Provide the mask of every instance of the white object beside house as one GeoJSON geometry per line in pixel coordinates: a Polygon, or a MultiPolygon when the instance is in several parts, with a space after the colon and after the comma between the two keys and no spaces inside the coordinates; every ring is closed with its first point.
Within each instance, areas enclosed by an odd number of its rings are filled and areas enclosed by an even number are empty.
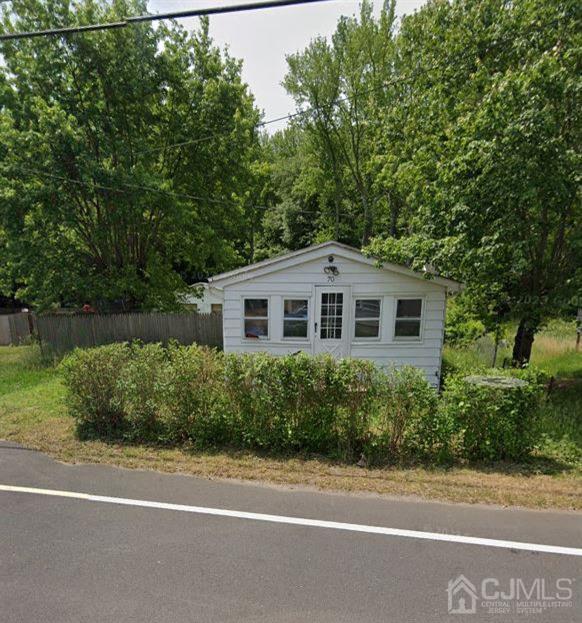
{"type": "Polygon", "coordinates": [[[348,356],[372,360],[382,367],[412,365],[423,370],[431,384],[438,385],[441,365],[447,292],[457,292],[461,286],[458,282],[436,276],[429,278],[406,267],[387,263],[380,268],[375,260],[366,257],[354,248],[332,241],[310,247],[217,275],[209,279],[209,288],[222,291],[224,299],[223,322],[224,350],[228,352],[251,352],[266,351],[277,355],[303,351],[314,354],[329,353],[338,357],[348,356]]]}
{"type": "Polygon", "coordinates": [[[223,302],[224,296],[222,290],[216,288],[205,282],[199,282],[191,286],[193,293],[182,296],[181,301],[186,308],[191,311],[201,313],[221,313],[223,310],[223,302]]]}

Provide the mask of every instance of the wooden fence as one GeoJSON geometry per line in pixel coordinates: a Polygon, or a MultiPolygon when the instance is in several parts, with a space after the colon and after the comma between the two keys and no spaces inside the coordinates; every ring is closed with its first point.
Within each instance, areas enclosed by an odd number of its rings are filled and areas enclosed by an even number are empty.
{"type": "Polygon", "coordinates": [[[147,343],[158,342],[166,344],[172,339],[184,344],[196,343],[219,348],[223,346],[222,321],[222,314],[216,313],[209,314],[187,313],[128,313],[126,314],[111,314],[41,315],[36,318],[37,331],[43,353],[49,355],[59,355],[78,347],[90,347],[117,342],[140,340],[147,343]]]}
{"type": "Polygon", "coordinates": [[[27,312],[11,314],[0,315],[0,345],[21,345],[29,342],[31,338],[31,330],[33,326],[33,316],[27,312]]]}

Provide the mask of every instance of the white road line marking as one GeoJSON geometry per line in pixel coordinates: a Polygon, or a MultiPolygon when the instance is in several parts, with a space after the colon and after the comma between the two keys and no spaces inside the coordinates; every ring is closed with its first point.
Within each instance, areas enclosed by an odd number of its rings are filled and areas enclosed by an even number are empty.
{"type": "Polygon", "coordinates": [[[276,523],[323,528],[409,538],[475,545],[574,556],[582,556],[582,548],[578,548],[512,541],[448,534],[338,522],[268,514],[168,503],[97,495],[75,492],[6,485],[0,485],[0,491],[19,493],[25,493],[78,499],[88,501],[177,511],[276,523]]]}

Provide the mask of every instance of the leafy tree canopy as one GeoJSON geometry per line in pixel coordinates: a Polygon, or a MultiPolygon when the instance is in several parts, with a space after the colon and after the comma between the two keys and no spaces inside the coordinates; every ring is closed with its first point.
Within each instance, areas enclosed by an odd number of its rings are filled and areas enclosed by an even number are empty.
{"type": "Polygon", "coordinates": [[[565,309],[582,290],[582,216],[579,190],[581,57],[580,6],[575,0],[507,2],[503,0],[432,0],[395,29],[393,3],[387,2],[379,19],[373,19],[369,3],[363,2],[359,18],[341,19],[332,40],[316,39],[302,52],[290,57],[285,85],[305,112],[296,122],[296,128],[272,139],[273,144],[293,143],[299,146],[295,151],[275,149],[273,171],[286,170],[286,183],[277,185],[279,200],[266,220],[269,243],[276,233],[279,245],[295,248],[305,241],[333,237],[358,246],[369,241],[366,251],[383,259],[404,263],[420,270],[427,264],[466,283],[465,303],[492,331],[508,316],[520,320],[513,358],[518,362],[528,360],[534,335],[546,318],[565,309]],[[294,216],[305,208],[317,211],[306,234],[293,228],[294,216]],[[312,179],[309,195],[300,195],[306,179],[312,179]]]}
{"type": "MultiPolygon", "coordinates": [[[[208,20],[202,20],[200,28],[190,34],[176,24],[160,25],[142,24],[119,30],[3,42],[1,50],[4,74],[0,80],[0,230],[0,288],[45,308],[57,304],[92,302],[103,308],[161,308],[175,305],[175,293],[197,274],[218,271],[240,263],[238,249],[244,225],[244,196],[252,182],[252,165],[257,157],[258,141],[255,129],[259,116],[246,85],[241,80],[241,64],[216,48],[209,37],[208,20]]],[[[66,0],[15,0],[3,13],[1,32],[45,28],[114,20],[126,15],[148,12],[145,0],[83,0],[72,5],[66,0]]]]}
{"type": "MultiPolygon", "coordinates": [[[[422,269],[426,264],[467,284],[462,308],[497,333],[500,322],[510,317],[520,321],[513,356],[518,363],[528,360],[535,333],[546,319],[582,299],[582,209],[580,199],[580,108],[582,43],[581,10],[577,0],[480,0],[433,0],[397,24],[393,0],[387,0],[377,19],[368,0],[363,0],[358,16],[340,19],[332,39],[315,38],[306,49],[290,56],[284,84],[301,110],[284,131],[257,137],[258,112],[240,74],[240,64],[212,45],[206,21],[191,35],[176,25],[143,25],[118,31],[8,42],[2,45],[4,74],[0,78],[0,288],[38,305],[89,301],[107,306],[119,301],[126,308],[158,308],[174,304],[176,290],[199,276],[332,238],[357,246],[378,257],[422,269]]],[[[4,9],[3,31],[113,20],[122,15],[146,11],[143,0],[82,0],[72,8],[66,0],[16,0],[4,9]]]]}
{"type": "Polygon", "coordinates": [[[407,233],[397,240],[385,237],[375,241],[370,250],[386,258],[397,257],[417,265],[428,262],[464,281],[474,305],[485,319],[498,321],[510,314],[521,320],[514,350],[515,361],[529,360],[534,335],[545,318],[566,306],[571,297],[580,293],[582,257],[582,216],[579,189],[581,127],[579,110],[581,43],[579,4],[571,0],[549,3],[538,0],[509,3],[499,0],[488,0],[477,3],[459,0],[452,2],[432,2],[415,15],[404,20],[397,41],[399,71],[410,78],[399,87],[398,105],[385,111],[380,137],[386,151],[378,156],[384,163],[383,179],[405,197],[411,217],[407,233]]]}

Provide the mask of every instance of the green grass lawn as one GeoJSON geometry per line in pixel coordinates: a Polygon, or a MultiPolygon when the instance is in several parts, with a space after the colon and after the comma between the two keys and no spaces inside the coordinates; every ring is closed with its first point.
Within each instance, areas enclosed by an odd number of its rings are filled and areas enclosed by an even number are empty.
{"type": "Polygon", "coordinates": [[[32,430],[39,424],[62,421],[64,410],[64,389],[56,368],[43,362],[37,347],[24,346],[20,347],[0,347],[0,435],[19,430],[32,430]]]}
{"type": "MultiPolygon", "coordinates": [[[[542,408],[543,440],[531,460],[518,464],[501,463],[442,467],[417,465],[367,469],[314,457],[273,457],[250,452],[207,451],[79,440],[65,406],[65,391],[56,366],[42,362],[37,347],[0,347],[0,439],[8,439],[47,453],[61,461],[107,463],[125,467],[187,473],[204,477],[262,481],[285,486],[308,486],[323,489],[396,495],[411,495],[456,502],[480,502],[546,508],[582,509],[582,354],[574,351],[575,339],[566,323],[555,323],[537,337],[534,345],[533,362],[556,378],[554,389],[542,408]]],[[[446,360],[457,365],[489,365],[493,344],[485,338],[476,344],[464,350],[446,349],[446,360]]]]}
{"type": "MultiPolygon", "coordinates": [[[[576,325],[574,321],[568,322],[561,320],[555,320],[550,322],[545,329],[536,335],[533,346],[531,363],[551,376],[563,378],[582,378],[582,351],[575,352],[576,338],[576,325]]],[[[445,345],[444,361],[456,367],[467,368],[492,366],[494,353],[494,342],[491,336],[486,335],[467,348],[453,348],[445,345]]],[[[502,341],[498,350],[496,361],[498,366],[508,363],[511,357],[511,350],[515,328],[511,326],[506,329],[506,338],[502,341]]]]}

